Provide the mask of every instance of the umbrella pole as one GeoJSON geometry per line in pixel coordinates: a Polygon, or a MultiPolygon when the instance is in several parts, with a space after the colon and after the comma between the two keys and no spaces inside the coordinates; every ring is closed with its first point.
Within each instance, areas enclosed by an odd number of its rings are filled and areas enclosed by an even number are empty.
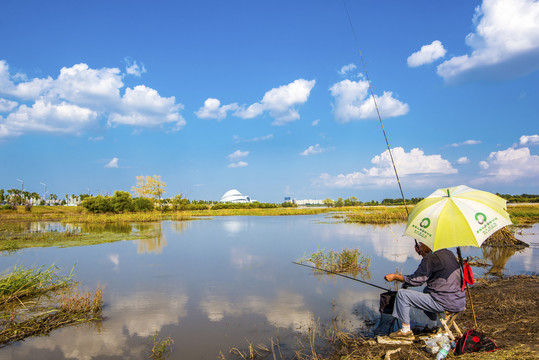
{"type": "MultiPolygon", "coordinates": [[[[471,307],[474,321],[475,326],[476,330],[478,328],[477,324],[476,317],[473,305],[472,296],[471,298],[471,293],[468,287],[468,285],[466,282],[466,292],[467,292],[471,307]]],[[[457,247],[457,252],[459,261],[461,268],[461,274],[463,274],[462,270],[463,268],[463,260],[461,254],[460,247],[457,247]]]]}

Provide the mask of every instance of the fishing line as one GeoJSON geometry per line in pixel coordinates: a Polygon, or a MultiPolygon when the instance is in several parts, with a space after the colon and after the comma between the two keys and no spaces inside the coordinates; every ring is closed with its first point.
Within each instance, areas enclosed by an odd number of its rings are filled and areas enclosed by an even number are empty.
{"type": "Polygon", "coordinates": [[[386,291],[391,291],[390,289],[379,286],[356,278],[339,273],[324,269],[296,262],[291,262],[294,264],[307,267],[314,269],[343,277],[360,282],[386,291]]]}
{"type": "Polygon", "coordinates": [[[377,104],[376,99],[372,86],[362,54],[359,44],[355,29],[353,25],[349,11],[345,0],[343,0],[343,4],[346,12],[353,35],[360,57],[369,87],[372,99],[374,103],[379,120],[384,136],[385,140],[391,160],[399,187],[404,204],[407,215],[408,216],[409,214],[405,198],[399,177],[390,146],[388,140],[384,127],[380,112],[377,104]]]}

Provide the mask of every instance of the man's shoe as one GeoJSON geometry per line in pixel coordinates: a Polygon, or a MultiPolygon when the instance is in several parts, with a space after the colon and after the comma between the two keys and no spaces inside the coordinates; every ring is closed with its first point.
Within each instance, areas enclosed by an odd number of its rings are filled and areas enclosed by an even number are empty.
{"type": "Polygon", "coordinates": [[[399,330],[390,334],[389,337],[396,340],[401,340],[414,341],[415,339],[415,337],[412,331],[411,330],[405,333],[404,334],[400,328],[399,330]]]}

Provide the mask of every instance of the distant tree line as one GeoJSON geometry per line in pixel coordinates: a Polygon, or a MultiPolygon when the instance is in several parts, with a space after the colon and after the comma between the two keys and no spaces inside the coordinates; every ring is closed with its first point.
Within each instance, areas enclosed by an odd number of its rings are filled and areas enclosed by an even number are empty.
{"type": "Polygon", "coordinates": [[[538,203],[539,201],[539,195],[528,194],[516,195],[501,194],[497,193],[496,195],[497,195],[507,200],[508,202],[513,203],[538,203]]]}
{"type": "MultiPolygon", "coordinates": [[[[337,207],[360,206],[373,206],[380,205],[385,206],[404,205],[404,202],[402,198],[392,199],[385,199],[380,202],[373,200],[365,202],[359,201],[356,197],[352,197],[347,199],[338,198],[337,200],[333,200],[328,198],[323,201],[324,205],[328,207],[337,207]]],[[[410,199],[406,199],[406,204],[416,204],[424,198],[412,198],[410,199]]]]}

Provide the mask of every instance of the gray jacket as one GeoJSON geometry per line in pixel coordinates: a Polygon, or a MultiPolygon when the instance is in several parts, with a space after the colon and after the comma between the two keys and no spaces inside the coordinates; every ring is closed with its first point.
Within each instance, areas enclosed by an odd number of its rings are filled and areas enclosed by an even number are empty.
{"type": "Polygon", "coordinates": [[[405,283],[411,286],[419,286],[426,282],[425,292],[430,293],[433,299],[442,306],[446,311],[457,312],[464,310],[466,305],[465,293],[461,289],[462,276],[459,264],[454,254],[449,249],[442,249],[437,251],[429,253],[425,255],[416,271],[412,274],[403,276],[405,283]]]}

